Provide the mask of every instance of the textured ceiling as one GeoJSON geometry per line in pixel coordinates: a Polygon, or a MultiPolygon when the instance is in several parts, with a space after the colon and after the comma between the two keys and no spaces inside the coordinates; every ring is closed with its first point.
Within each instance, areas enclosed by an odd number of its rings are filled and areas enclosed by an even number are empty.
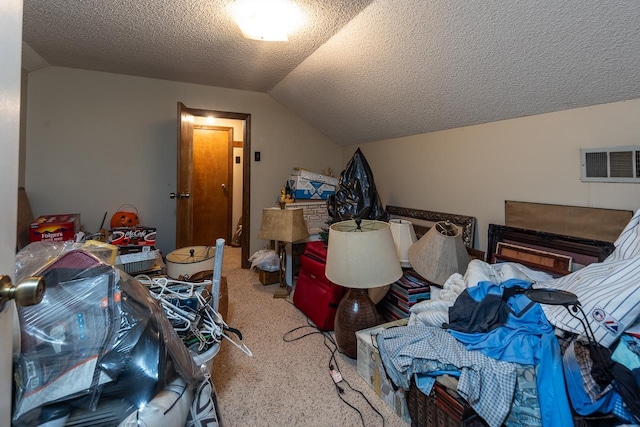
{"type": "Polygon", "coordinates": [[[337,143],[347,145],[640,97],[640,1],[598,0],[380,0],[296,0],[308,16],[308,25],[285,44],[245,40],[226,12],[232,0],[83,0],[24,0],[25,68],[34,70],[47,64],[265,92],[279,101],[337,143]]]}
{"type": "Polygon", "coordinates": [[[307,25],[291,37],[289,42],[263,42],[245,39],[228,11],[234,0],[24,0],[23,41],[51,65],[148,77],[254,91],[265,92],[271,88],[326,41],[372,0],[340,0],[336,1],[308,0],[295,0],[307,17],[307,25]]]}

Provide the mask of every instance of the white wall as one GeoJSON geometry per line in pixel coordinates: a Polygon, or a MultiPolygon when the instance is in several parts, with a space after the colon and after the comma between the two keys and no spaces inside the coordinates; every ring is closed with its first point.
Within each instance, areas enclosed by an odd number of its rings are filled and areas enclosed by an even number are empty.
{"type": "MultiPolygon", "coordinates": [[[[488,223],[504,224],[504,201],[510,200],[592,207],[634,210],[640,209],[640,184],[614,183],[581,183],[580,178],[580,148],[632,145],[640,144],[640,100],[633,100],[491,123],[359,145],[372,170],[383,205],[391,205],[473,216],[477,217],[476,247],[486,251],[488,223]]],[[[357,146],[343,147],[343,168],[351,158],[357,146]]]]}
{"type": "Polygon", "coordinates": [[[175,248],[175,201],[168,198],[169,193],[176,190],[177,102],[182,102],[189,107],[251,114],[252,151],[262,151],[262,162],[251,161],[251,216],[250,255],[265,244],[255,238],[261,222],[262,208],[273,205],[292,168],[296,165],[319,171],[326,166],[339,170],[341,149],[266,94],[105,73],[54,67],[48,67],[29,74],[27,114],[26,170],[26,188],[35,215],[74,212],[80,212],[84,228],[88,231],[97,231],[105,211],[109,213],[106,222],[121,204],[130,203],[136,205],[143,224],[158,227],[158,246],[166,254],[175,248]]]}

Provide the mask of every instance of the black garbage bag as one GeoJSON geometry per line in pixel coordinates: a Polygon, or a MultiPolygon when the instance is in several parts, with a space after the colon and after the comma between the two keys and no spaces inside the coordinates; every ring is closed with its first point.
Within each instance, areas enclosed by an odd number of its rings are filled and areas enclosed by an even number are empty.
{"type": "Polygon", "coordinates": [[[334,195],[329,197],[327,204],[328,212],[335,222],[358,218],[388,221],[389,215],[385,210],[379,198],[375,184],[373,174],[364,156],[359,148],[358,148],[340,176],[339,185],[334,195]]]}

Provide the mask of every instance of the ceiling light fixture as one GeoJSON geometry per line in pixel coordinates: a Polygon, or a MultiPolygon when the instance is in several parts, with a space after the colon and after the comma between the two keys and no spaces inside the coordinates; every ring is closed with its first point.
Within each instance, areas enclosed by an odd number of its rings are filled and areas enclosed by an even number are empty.
{"type": "Polygon", "coordinates": [[[232,6],[231,13],[242,32],[245,38],[264,41],[288,41],[288,35],[301,26],[305,16],[297,5],[287,0],[237,0],[232,6]]]}

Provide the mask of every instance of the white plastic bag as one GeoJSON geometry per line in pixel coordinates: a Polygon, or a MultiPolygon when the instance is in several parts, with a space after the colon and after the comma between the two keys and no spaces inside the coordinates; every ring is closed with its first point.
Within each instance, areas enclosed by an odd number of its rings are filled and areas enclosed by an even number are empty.
{"type": "Polygon", "coordinates": [[[250,268],[258,268],[264,271],[270,272],[274,272],[279,270],[279,257],[275,250],[270,250],[264,249],[256,252],[248,259],[252,263],[250,268]]]}

